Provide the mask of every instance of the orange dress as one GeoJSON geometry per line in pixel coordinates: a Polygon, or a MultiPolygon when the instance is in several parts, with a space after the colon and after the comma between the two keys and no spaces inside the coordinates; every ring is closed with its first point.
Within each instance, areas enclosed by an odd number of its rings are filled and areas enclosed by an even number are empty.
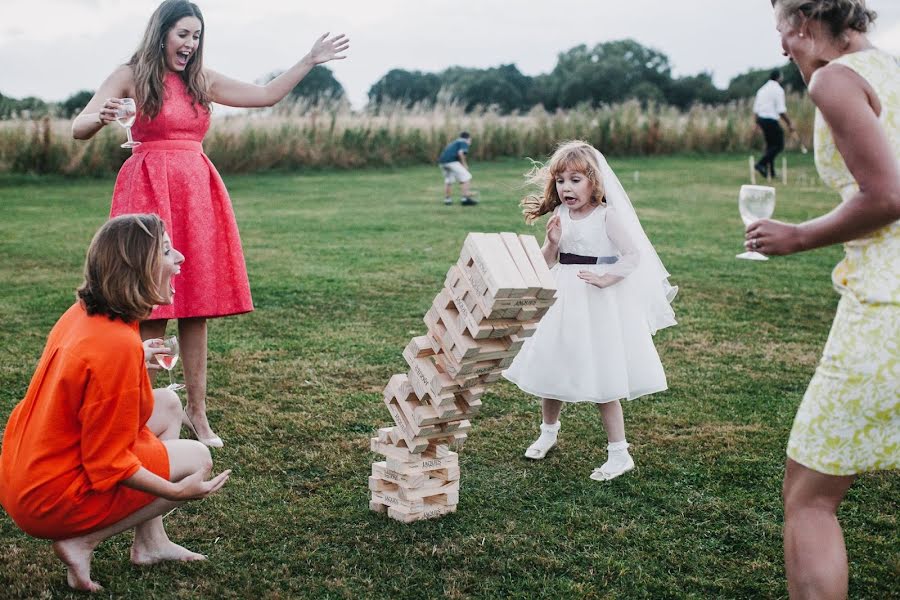
{"type": "Polygon", "coordinates": [[[51,539],[65,539],[98,530],[119,521],[157,498],[119,484],[143,467],[168,480],[169,464],[166,446],[146,427],[154,402],[137,323],[128,324],[99,315],[89,316],[78,302],[62,316],[52,330],[24,399],[13,410],[7,424],[0,453],[0,503],[20,528],[32,536],[51,539]]]}

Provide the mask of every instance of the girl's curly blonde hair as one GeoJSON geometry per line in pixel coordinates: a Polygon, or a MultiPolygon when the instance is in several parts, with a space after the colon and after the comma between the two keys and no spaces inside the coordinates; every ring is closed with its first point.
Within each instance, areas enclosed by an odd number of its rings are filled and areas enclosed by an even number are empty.
{"type": "Polygon", "coordinates": [[[534,162],[533,168],[525,176],[528,185],[533,185],[542,190],[541,194],[531,194],[524,197],[520,203],[526,223],[531,223],[539,217],[552,211],[562,203],[556,188],[556,179],[559,174],[569,170],[582,173],[591,184],[592,196],[591,202],[597,204],[604,202],[605,191],[596,157],[596,149],[584,141],[574,140],[561,143],[546,164],[534,162]]]}

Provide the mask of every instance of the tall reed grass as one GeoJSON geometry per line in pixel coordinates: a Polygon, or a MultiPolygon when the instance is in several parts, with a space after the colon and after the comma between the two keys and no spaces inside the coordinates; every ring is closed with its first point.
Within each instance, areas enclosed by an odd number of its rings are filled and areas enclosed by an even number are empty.
{"type": "MultiPolygon", "coordinates": [[[[307,168],[346,168],[411,165],[434,162],[442,147],[462,130],[469,130],[474,138],[471,157],[476,161],[505,157],[545,158],[562,139],[585,139],[609,155],[647,155],[752,151],[762,146],[761,136],[756,130],[749,100],[718,106],[697,106],[686,112],[667,106],[629,102],[597,108],[586,106],[550,114],[538,106],[525,114],[503,115],[491,107],[468,113],[453,103],[409,108],[381,107],[377,112],[353,111],[341,104],[301,104],[215,116],[204,142],[204,149],[222,173],[240,173],[307,168]]],[[[69,121],[45,119],[0,122],[0,173],[49,173],[98,177],[116,172],[129,153],[119,148],[125,132],[109,126],[88,142],[72,139],[69,121]]],[[[788,109],[806,146],[810,146],[813,108],[806,96],[789,97],[788,109]]]]}

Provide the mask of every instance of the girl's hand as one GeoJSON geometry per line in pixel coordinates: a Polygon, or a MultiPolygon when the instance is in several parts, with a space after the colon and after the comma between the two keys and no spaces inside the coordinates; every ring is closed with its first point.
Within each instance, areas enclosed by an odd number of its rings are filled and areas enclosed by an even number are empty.
{"type": "Polygon", "coordinates": [[[328,31],[317,39],[309,53],[309,58],[315,66],[333,60],[341,60],[346,58],[346,55],[338,55],[342,52],[346,51],[349,47],[349,40],[344,33],[337,35],[327,40],[328,31]]]}
{"type": "Polygon", "coordinates": [[[118,115],[118,111],[121,105],[121,98],[108,98],[99,111],[99,119],[102,123],[104,125],[114,122],[118,115]]]}
{"type": "Polygon", "coordinates": [[[557,245],[559,244],[561,236],[561,223],[559,215],[553,215],[548,221],[546,227],[546,232],[547,238],[552,244],[557,245]]]}
{"type": "Polygon", "coordinates": [[[144,341],[143,342],[145,361],[148,371],[153,371],[160,370],[161,366],[155,361],[155,356],[158,354],[165,354],[170,351],[163,345],[163,340],[158,338],[152,338],[144,341]]]}
{"type": "Polygon", "coordinates": [[[229,469],[206,481],[204,471],[199,471],[183,479],[176,484],[177,490],[169,500],[180,501],[198,500],[206,497],[218,491],[227,481],[232,471],[229,469]]]}
{"type": "Polygon", "coordinates": [[[744,245],[747,250],[755,251],[767,255],[785,255],[795,253],[803,250],[802,238],[798,226],[768,219],[763,219],[753,222],[747,227],[745,236],[746,240],[744,245]]]}
{"type": "Polygon", "coordinates": [[[577,276],[587,283],[602,289],[610,286],[622,280],[623,278],[619,276],[607,274],[600,275],[591,271],[583,270],[578,272],[577,276]]]}

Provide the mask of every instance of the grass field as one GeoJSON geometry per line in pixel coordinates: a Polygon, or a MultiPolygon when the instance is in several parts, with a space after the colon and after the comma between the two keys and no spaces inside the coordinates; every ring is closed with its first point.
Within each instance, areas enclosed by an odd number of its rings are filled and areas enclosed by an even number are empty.
{"type": "MultiPolygon", "coordinates": [[[[680,157],[611,161],[630,193],[647,231],[681,291],[675,305],[680,324],[654,338],[668,373],[670,391],[625,405],[626,424],[638,470],[610,484],[590,481],[587,474],[604,460],[604,437],[596,409],[577,405],[564,412],[560,448],[536,464],[521,456],[538,431],[539,411],[535,401],[505,381],[491,387],[461,456],[461,502],[455,516],[404,526],[368,510],[369,435],[390,421],[379,394],[392,373],[407,371],[400,353],[410,337],[424,333],[423,317],[468,231],[544,232],[522,224],[517,206],[525,161],[476,163],[473,170],[483,203],[475,208],[442,206],[442,185],[436,167],[226,177],[240,224],[257,311],[210,324],[210,419],[227,444],[213,454],[218,468],[235,469],[220,495],[179,508],[165,520],[172,539],[211,557],[207,563],[134,568],[128,561],[129,534],[103,543],[94,558],[94,575],[114,597],[415,598],[776,598],[786,596],[781,545],[781,484],[786,440],[795,411],[824,344],[837,301],[828,274],[842,252],[837,247],[762,263],[734,260],[743,239],[736,198],[747,169],[744,156],[680,157]]],[[[49,329],[72,301],[86,247],[108,211],[112,180],[0,177],[0,424],[24,394],[49,329]]],[[[871,474],[858,479],[840,512],[851,562],[851,598],[894,598],[900,567],[897,521],[900,480],[893,474],[871,474]]],[[[47,542],[28,538],[0,516],[0,597],[67,597],[65,577],[47,542]]],[[[779,185],[776,217],[797,221],[827,211],[838,198],[821,186],[779,185]]],[[[811,157],[789,156],[809,182],[813,171],[811,157]]]]}

